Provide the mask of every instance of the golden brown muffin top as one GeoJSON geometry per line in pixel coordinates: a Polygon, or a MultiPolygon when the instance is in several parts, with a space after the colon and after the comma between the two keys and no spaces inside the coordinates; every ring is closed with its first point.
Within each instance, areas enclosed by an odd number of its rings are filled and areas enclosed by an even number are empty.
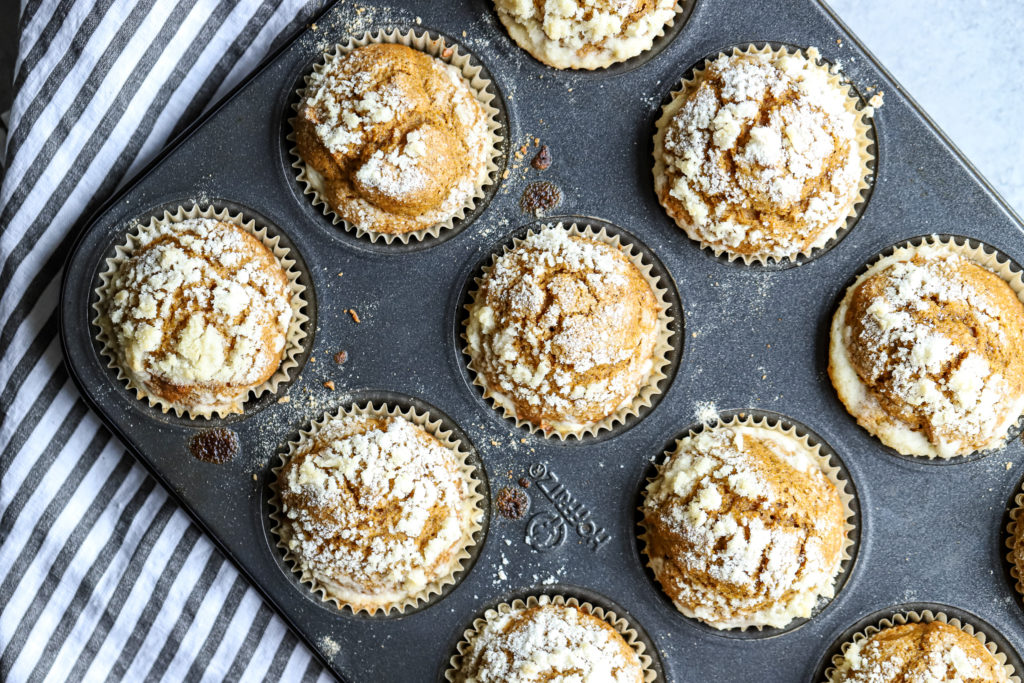
{"type": "Polygon", "coordinates": [[[845,511],[838,492],[806,445],[794,437],[766,427],[718,425],[683,439],[647,489],[643,506],[648,558],[656,578],[680,611],[718,628],[750,626],[784,626],[796,617],[809,617],[819,596],[831,597],[833,580],[839,571],[845,539],[845,511]]]}
{"type": "Polygon", "coordinates": [[[495,0],[495,6],[501,19],[517,43],[542,62],[557,68],[599,68],[628,59],[649,49],[657,36],[675,15],[676,0],[582,0],[554,2],[547,0],[495,0]]]}
{"type": "Polygon", "coordinates": [[[141,240],[129,258],[121,264],[110,283],[106,314],[121,367],[150,393],[171,403],[194,409],[239,411],[248,391],[269,379],[278,370],[293,314],[287,275],[276,257],[261,241],[236,224],[207,218],[196,218],[161,225],[154,231],[142,231],[141,240]]]}
{"type": "Polygon", "coordinates": [[[927,623],[912,623],[890,627],[850,646],[844,654],[844,662],[837,672],[836,683],[938,683],[944,681],[956,681],[960,683],[1003,683],[1008,680],[1005,669],[977,639],[958,628],[938,621],[927,623]]]}
{"type": "Polygon", "coordinates": [[[421,428],[402,417],[333,416],[293,454],[278,473],[277,485],[284,519],[279,532],[303,570],[308,570],[329,595],[352,607],[371,611],[401,602],[424,591],[431,583],[445,578],[457,569],[458,554],[469,545],[474,508],[459,456],[421,428]]]}
{"type": "Polygon", "coordinates": [[[481,683],[545,683],[559,681],[605,681],[609,683],[640,683],[644,676],[638,655],[611,625],[589,612],[586,608],[552,604],[542,595],[543,604],[514,610],[491,617],[472,639],[455,681],[481,683]]]}
{"type": "Polygon", "coordinates": [[[299,155],[321,178],[327,200],[342,219],[362,228],[384,233],[403,233],[428,227],[447,220],[468,202],[486,177],[485,167],[491,146],[485,111],[458,70],[420,51],[400,44],[371,44],[328,59],[324,69],[310,76],[294,127],[299,155]]]}
{"type": "Polygon", "coordinates": [[[658,333],[659,303],[643,274],[619,248],[587,237],[572,234],[560,224],[544,227],[501,256],[481,280],[467,323],[467,338],[474,367],[495,399],[519,417],[546,430],[570,434],[604,419],[632,400],[650,376],[658,333]]]}
{"type": "Polygon", "coordinates": [[[1010,286],[999,276],[959,254],[935,252],[897,261],[866,278],[852,291],[846,311],[844,341],[851,363],[860,379],[885,413],[906,425],[909,430],[922,433],[943,455],[962,454],[991,446],[994,439],[1004,437],[1007,426],[1020,415],[1024,383],[1024,306],[1010,286]]]}
{"type": "Polygon", "coordinates": [[[850,109],[848,93],[831,81],[827,69],[813,63],[817,50],[808,50],[812,58],[783,53],[722,55],[709,64],[688,92],[679,96],[665,108],[670,118],[664,136],[664,179],[656,179],[656,188],[663,207],[693,238],[730,254],[767,258],[795,257],[827,242],[845,222],[857,200],[862,172],[861,149],[855,124],[858,115],[850,109]]]}

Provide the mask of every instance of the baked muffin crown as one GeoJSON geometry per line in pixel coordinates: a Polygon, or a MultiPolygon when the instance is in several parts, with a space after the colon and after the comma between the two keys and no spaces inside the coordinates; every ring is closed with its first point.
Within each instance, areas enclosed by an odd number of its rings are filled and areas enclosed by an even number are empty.
{"type": "Polygon", "coordinates": [[[346,414],[329,418],[311,438],[306,439],[278,471],[276,485],[281,511],[278,533],[302,570],[311,574],[315,585],[324,589],[328,596],[357,611],[364,609],[371,612],[402,604],[456,571],[475,525],[475,504],[460,458],[425,430],[402,417],[346,414]]]}
{"type": "Polygon", "coordinates": [[[771,428],[740,425],[711,427],[682,440],[646,490],[643,507],[646,553],[656,578],[680,611],[718,628],[761,626],[783,627],[795,617],[808,617],[820,596],[831,597],[846,542],[844,505],[837,489],[806,446],[794,437],[771,428]]]}
{"type": "Polygon", "coordinates": [[[257,238],[235,223],[202,217],[157,225],[154,230],[143,230],[131,255],[115,269],[106,288],[109,294],[103,305],[106,324],[121,368],[148,392],[171,404],[202,410],[237,410],[249,391],[269,379],[276,371],[282,359],[293,314],[288,276],[274,254],[257,238]]]}
{"type": "Polygon", "coordinates": [[[1000,683],[1008,681],[1006,670],[977,638],[952,625],[938,621],[893,625],[851,645],[843,652],[843,662],[837,672],[835,683],[902,683],[912,681],[959,681],[963,683],[1000,683]]]}
{"type": "Polygon", "coordinates": [[[671,26],[678,9],[677,0],[577,0],[573,2],[540,0],[495,0],[495,7],[502,22],[519,45],[540,61],[556,68],[589,69],[603,68],[628,59],[650,49],[655,39],[664,33],[666,26],[671,26]]]}
{"type": "Polygon", "coordinates": [[[548,431],[577,431],[602,420],[633,400],[651,375],[659,332],[660,303],[644,275],[619,248],[556,225],[531,234],[499,258],[480,280],[469,311],[466,334],[473,370],[483,377],[488,391],[520,418],[548,431]]]}
{"type": "Polygon", "coordinates": [[[294,125],[298,155],[320,176],[323,194],[341,218],[361,228],[383,233],[402,233],[426,228],[449,219],[470,199],[486,178],[486,168],[491,152],[491,138],[486,112],[457,69],[416,49],[397,43],[372,43],[329,58],[325,66],[309,75],[294,125]]]}
{"type": "Polygon", "coordinates": [[[658,135],[663,135],[656,174],[656,189],[661,203],[688,235],[719,252],[749,260],[796,258],[822,246],[840,230],[858,201],[866,167],[866,143],[859,115],[849,94],[827,68],[814,63],[818,52],[812,48],[806,57],[781,50],[725,53],[707,64],[665,108],[658,135]]]}
{"type": "MultiPolygon", "coordinates": [[[[881,413],[876,419],[867,414],[861,419],[870,430],[877,421],[890,421],[925,438],[930,448],[943,458],[992,447],[1004,439],[1007,427],[1019,417],[1024,399],[1024,359],[1019,352],[1024,345],[1024,305],[1003,278],[955,251],[935,249],[906,255],[873,268],[848,292],[840,331],[845,357],[881,413]]],[[[897,434],[882,434],[883,440],[902,452],[912,451],[897,434]]]]}
{"type": "Polygon", "coordinates": [[[529,683],[559,680],[599,680],[611,683],[639,683],[644,680],[644,672],[638,655],[611,625],[580,607],[547,603],[496,614],[474,635],[462,657],[462,664],[454,679],[461,682],[471,680],[480,683],[529,683]]]}

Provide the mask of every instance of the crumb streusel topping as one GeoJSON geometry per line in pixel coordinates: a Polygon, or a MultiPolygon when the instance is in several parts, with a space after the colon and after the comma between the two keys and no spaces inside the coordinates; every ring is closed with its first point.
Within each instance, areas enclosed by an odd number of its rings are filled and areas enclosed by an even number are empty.
{"type": "Polygon", "coordinates": [[[149,392],[167,402],[189,408],[238,412],[249,391],[269,379],[280,365],[293,312],[288,277],[272,251],[240,226],[211,218],[192,218],[181,222],[161,224],[154,232],[144,231],[132,255],[122,263],[108,285],[111,294],[104,310],[121,368],[149,392]]]}
{"type": "Polygon", "coordinates": [[[594,239],[572,234],[560,224],[529,234],[520,244],[498,258],[482,279],[469,314],[466,333],[473,369],[481,376],[491,395],[519,418],[530,422],[547,431],[577,432],[604,419],[632,401],[651,374],[659,327],[659,303],[645,277],[620,249],[594,239]]]}
{"type": "Polygon", "coordinates": [[[683,439],[647,489],[643,506],[648,558],[656,579],[681,612],[718,628],[757,626],[783,627],[796,617],[809,617],[819,597],[831,597],[846,537],[844,508],[837,490],[806,446],[795,438],[769,428],[719,425],[683,439]]]}
{"type": "Polygon", "coordinates": [[[658,197],[672,218],[694,239],[731,255],[759,258],[793,258],[825,244],[842,227],[859,198],[859,185],[862,178],[862,151],[856,124],[858,116],[846,91],[833,83],[827,68],[816,64],[817,51],[811,48],[806,56],[784,53],[747,53],[719,56],[702,71],[689,91],[676,97],[664,110],[663,141],[655,180],[658,197]]]}

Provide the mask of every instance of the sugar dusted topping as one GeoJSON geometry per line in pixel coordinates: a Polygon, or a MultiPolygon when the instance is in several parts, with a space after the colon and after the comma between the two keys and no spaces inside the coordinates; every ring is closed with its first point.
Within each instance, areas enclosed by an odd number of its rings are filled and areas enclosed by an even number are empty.
{"type": "MultiPolygon", "coordinates": [[[[872,402],[868,408],[844,398],[859,414],[872,409],[885,413],[885,418],[923,436],[938,455],[947,457],[1001,444],[1009,426],[1024,410],[1024,358],[1019,351],[1024,345],[1024,306],[1002,278],[956,253],[941,251],[893,260],[861,280],[847,297],[841,332],[846,356],[866,394],[862,402],[872,402]]],[[[876,418],[864,415],[870,429],[876,418]]]]}
{"type": "Polygon", "coordinates": [[[1009,680],[1006,672],[991,653],[974,637],[954,626],[935,621],[928,623],[913,623],[891,627],[850,645],[844,654],[844,660],[837,673],[837,683],[941,683],[945,682],[970,683],[1004,683],[1009,680]]]}
{"type": "Polygon", "coordinates": [[[472,305],[467,326],[467,339],[475,370],[481,375],[492,396],[518,416],[550,431],[574,432],[601,420],[632,401],[652,371],[654,350],[658,335],[658,302],[646,279],[620,249],[594,239],[572,234],[560,224],[529,235],[523,242],[499,258],[483,278],[472,305]]]}
{"type": "Polygon", "coordinates": [[[259,240],[239,226],[207,217],[160,225],[155,231],[145,231],[130,258],[124,261],[112,279],[105,315],[122,368],[151,394],[187,407],[238,411],[249,390],[270,378],[277,369],[286,347],[286,336],[292,317],[288,279],[278,260],[259,240]]]}
{"type": "Polygon", "coordinates": [[[655,181],[659,198],[672,217],[696,240],[733,254],[765,258],[793,257],[827,242],[844,223],[859,195],[862,166],[855,111],[851,110],[847,93],[831,81],[828,70],[813,63],[818,53],[812,48],[808,52],[811,58],[783,53],[721,55],[700,74],[695,88],[667,105],[665,116],[671,116],[665,129],[662,158],[665,168],[655,181]]]}
{"type": "Polygon", "coordinates": [[[494,0],[500,18],[512,36],[521,46],[543,62],[558,68],[599,68],[628,59],[649,49],[656,38],[676,13],[676,0],[494,0]]]}
{"type": "Polygon", "coordinates": [[[460,683],[541,683],[549,681],[561,681],[565,683],[640,683],[643,679],[643,671],[637,654],[611,625],[580,608],[549,603],[543,595],[544,604],[511,611],[489,619],[472,640],[457,678],[460,683]]]}
{"type": "Polygon", "coordinates": [[[797,617],[809,617],[819,597],[831,597],[845,539],[844,512],[838,492],[804,444],[793,437],[768,428],[716,426],[684,439],[646,491],[643,509],[649,562],[663,589],[683,613],[721,629],[755,625],[781,627],[797,617]]]}
{"type": "Polygon", "coordinates": [[[343,219],[362,228],[391,233],[409,232],[445,221],[472,200],[477,187],[484,183],[491,142],[486,113],[458,69],[419,51],[399,44],[372,44],[329,59],[323,70],[311,73],[295,125],[298,152],[307,164],[307,175],[343,219]]]}
{"type": "Polygon", "coordinates": [[[383,608],[424,592],[430,584],[456,571],[460,553],[470,542],[474,508],[458,456],[421,428],[401,417],[342,416],[330,418],[289,460],[279,472],[277,482],[284,519],[280,535],[298,561],[330,595],[357,610],[383,608]]]}

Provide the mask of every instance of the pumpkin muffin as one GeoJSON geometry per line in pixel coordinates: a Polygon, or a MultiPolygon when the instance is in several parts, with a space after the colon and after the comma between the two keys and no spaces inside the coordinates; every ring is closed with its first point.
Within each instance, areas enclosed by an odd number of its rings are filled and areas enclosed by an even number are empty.
{"type": "Polygon", "coordinates": [[[661,304],[645,276],[621,248],[556,224],[531,233],[486,268],[469,308],[466,332],[470,365],[487,395],[510,415],[547,433],[581,435],[621,409],[630,406],[653,377],[661,324],[659,318],[661,304]]]}
{"type": "Polygon", "coordinates": [[[590,613],[587,607],[552,603],[543,595],[540,603],[494,614],[472,637],[461,659],[461,666],[448,677],[458,683],[526,683],[550,681],[606,681],[610,683],[641,683],[644,679],[644,670],[637,653],[608,622],[590,613]]]}
{"type": "Polygon", "coordinates": [[[99,321],[118,366],[140,393],[165,407],[196,415],[240,412],[249,393],[273,377],[286,353],[287,337],[293,316],[289,278],[278,259],[261,241],[238,224],[212,218],[200,217],[162,224],[142,231],[128,258],[120,262],[101,294],[99,321]]]}
{"type": "Polygon", "coordinates": [[[345,413],[328,418],[313,434],[303,440],[277,472],[275,489],[279,507],[277,535],[304,579],[340,607],[349,606],[353,612],[401,609],[452,581],[479,526],[480,511],[474,503],[478,497],[461,456],[418,425],[398,415],[345,413]]]}
{"type": "Polygon", "coordinates": [[[719,629],[757,627],[784,627],[793,619],[810,617],[819,597],[832,598],[846,543],[845,509],[836,486],[823,471],[817,454],[802,440],[772,428],[739,424],[710,427],[682,439],[647,488],[642,508],[645,551],[656,580],[681,613],[719,629]]]}
{"type": "Polygon", "coordinates": [[[374,43],[332,56],[309,76],[296,117],[293,121],[297,152],[305,164],[306,176],[312,186],[342,220],[363,230],[387,234],[409,233],[447,222],[472,203],[477,190],[488,181],[487,165],[494,147],[485,110],[457,68],[403,44],[374,43]]]}
{"type": "Polygon", "coordinates": [[[947,458],[1001,446],[1009,430],[1024,410],[1024,307],[1005,279],[958,252],[953,245],[931,244],[902,250],[877,262],[849,288],[834,317],[831,332],[829,374],[841,400],[862,427],[902,454],[947,458]]]}
{"type": "Polygon", "coordinates": [[[866,129],[845,86],[824,66],[816,65],[817,51],[811,47],[806,56],[780,51],[748,51],[719,56],[694,75],[664,108],[655,137],[655,189],[662,206],[691,239],[731,259],[742,258],[745,262],[792,259],[825,245],[843,226],[859,201],[868,159],[866,129]]]}
{"type": "Polygon", "coordinates": [[[678,8],[676,0],[563,0],[556,2],[541,0],[494,0],[498,16],[516,43],[541,62],[559,69],[596,69],[629,59],[650,49],[655,39],[663,34],[667,26],[671,26],[678,8]]]}
{"type": "Polygon", "coordinates": [[[978,639],[956,627],[939,621],[925,623],[910,623],[889,627],[847,647],[831,683],[902,683],[908,681],[955,681],[959,683],[1006,683],[1009,679],[1005,669],[978,639]]]}

